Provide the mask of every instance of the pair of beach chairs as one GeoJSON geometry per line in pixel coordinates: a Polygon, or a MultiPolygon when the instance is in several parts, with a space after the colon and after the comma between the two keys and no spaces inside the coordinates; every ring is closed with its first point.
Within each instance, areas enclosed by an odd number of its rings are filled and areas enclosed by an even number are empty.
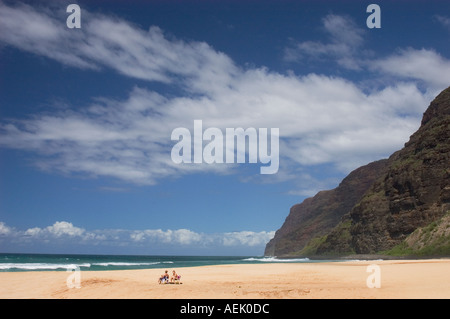
{"type": "Polygon", "coordinates": [[[179,284],[183,283],[181,281],[181,277],[182,276],[178,275],[176,277],[171,280],[167,279],[169,278],[164,278],[159,281],[160,284],[179,284]]]}

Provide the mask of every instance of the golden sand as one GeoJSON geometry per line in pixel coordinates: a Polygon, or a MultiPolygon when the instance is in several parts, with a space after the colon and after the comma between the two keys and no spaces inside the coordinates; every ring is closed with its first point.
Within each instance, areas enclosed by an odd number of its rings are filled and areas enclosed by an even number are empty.
{"type": "Polygon", "coordinates": [[[80,271],[80,288],[69,288],[67,279],[72,273],[61,271],[39,272],[0,272],[0,298],[42,298],[49,299],[84,298],[95,299],[106,298],[121,299],[130,298],[169,299],[239,299],[268,298],[272,299],[295,298],[313,299],[326,298],[348,298],[352,299],[367,298],[450,298],[450,259],[426,260],[353,261],[326,263],[283,263],[227,265],[192,267],[175,269],[182,276],[180,284],[158,284],[158,279],[165,269],[102,271],[80,271]],[[368,277],[379,273],[380,287],[369,288],[367,282],[368,277]],[[379,272],[367,272],[368,266],[374,264],[378,265],[379,272]]]}

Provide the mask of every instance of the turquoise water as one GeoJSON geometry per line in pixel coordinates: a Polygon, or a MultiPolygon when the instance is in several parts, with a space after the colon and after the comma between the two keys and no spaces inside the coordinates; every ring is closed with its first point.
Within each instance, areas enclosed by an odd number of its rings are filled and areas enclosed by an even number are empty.
{"type": "Polygon", "coordinates": [[[89,271],[108,270],[142,269],[161,268],[165,268],[172,269],[182,267],[187,267],[211,265],[238,264],[282,263],[300,263],[319,262],[310,260],[308,258],[294,259],[278,259],[274,257],[234,256],[135,256],[113,255],[85,255],[41,254],[0,254],[0,272],[35,271],[64,271],[71,270],[77,267],[81,270],[91,270],[89,271]]]}

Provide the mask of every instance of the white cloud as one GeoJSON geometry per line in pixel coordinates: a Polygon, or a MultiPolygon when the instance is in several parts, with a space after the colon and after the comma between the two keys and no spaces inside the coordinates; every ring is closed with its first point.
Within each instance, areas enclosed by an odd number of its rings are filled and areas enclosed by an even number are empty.
{"type": "Polygon", "coordinates": [[[0,2],[0,40],[15,47],[56,60],[66,65],[81,68],[92,69],[111,68],[124,75],[131,77],[145,80],[172,83],[177,81],[176,77],[187,77],[201,81],[208,81],[213,80],[220,83],[223,75],[221,71],[225,65],[231,73],[234,67],[230,59],[225,55],[215,51],[204,42],[186,42],[179,40],[170,41],[163,34],[159,27],[153,26],[145,31],[124,20],[99,14],[92,14],[83,7],[83,24],[82,28],[75,30],[64,27],[67,14],[62,10],[50,10],[37,5],[33,7],[25,4],[18,4],[14,6],[8,6],[0,2]]]}
{"type": "Polygon", "coordinates": [[[68,222],[63,221],[61,222],[55,222],[55,224],[46,228],[46,232],[47,231],[52,235],[56,237],[66,236],[65,235],[73,237],[74,236],[80,236],[84,235],[85,231],[86,230],[73,226],[73,224],[68,222]]]}
{"type": "Polygon", "coordinates": [[[349,69],[356,70],[360,70],[360,59],[359,54],[363,41],[364,30],[356,26],[352,19],[338,15],[330,14],[322,19],[323,30],[329,37],[329,42],[315,41],[306,41],[300,42],[293,40],[292,45],[286,48],[284,57],[286,61],[295,62],[314,60],[329,59],[335,60],[341,66],[349,69]]]}
{"type": "MultiPolygon", "coordinates": [[[[310,61],[310,59],[319,60],[334,61],[343,68],[359,71],[380,71],[382,75],[393,75],[405,80],[419,80],[424,82],[426,87],[431,89],[435,92],[448,87],[450,80],[450,61],[432,49],[416,49],[410,48],[400,49],[395,53],[387,57],[375,58],[373,52],[364,49],[364,29],[357,26],[350,17],[331,14],[325,17],[322,21],[324,31],[329,37],[329,42],[317,41],[305,41],[301,42],[295,41],[285,49],[285,60],[292,62],[310,61]]],[[[446,27],[450,27],[450,18],[437,15],[436,20],[446,27]]]]}
{"type": "Polygon", "coordinates": [[[36,227],[28,229],[24,232],[24,235],[33,237],[34,238],[47,238],[52,237],[50,238],[71,237],[84,237],[86,234],[85,230],[74,226],[72,223],[62,221],[60,222],[56,222],[52,225],[42,229],[43,228],[36,227]]]}
{"type": "Polygon", "coordinates": [[[6,236],[10,234],[11,234],[12,230],[11,228],[7,226],[4,222],[0,222],[0,236],[6,236]]]}
{"type": "Polygon", "coordinates": [[[250,246],[258,246],[265,245],[268,241],[274,237],[275,231],[266,232],[266,231],[259,232],[243,231],[237,232],[229,232],[224,234],[223,239],[223,245],[228,246],[237,246],[241,245],[250,246]]]}
{"type": "Polygon", "coordinates": [[[97,68],[95,65],[73,53],[77,44],[81,41],[80,33],[73,32],[69,33],[67,29],[61,26],[62,17],[56,18],[55,13],[51,10],[43,8],[39,11],[28,5],[20,3],[14,6],[8,6],[0,1],[0,28],[2,31],[0,34],[0,40],[4,42],[27,51],[43,55],[69,65],[84,68],[97,68]]]}
{"type": "Polygon", "coordinates": [[[440,23],[446,28],[450,31],[450,18],[446,16],[438,15],[437,16],[436,14],[435,19],[440,23]]]}
{"type": "Polygon", "coordinates": [[[155,230],[151,230],[135,231],[129,235],[131,239],[137,242],[145,242],[143,241],[166,243],[170,244],[174,244],[189,245],[201,242],[204,238],[204,235],[197,233],[187,229],[169,230],[164,231],[160,229],[155,230]]]}
{"type": "Polygon", "coordinates": [[[155,230],[151,230],[133,231],[130,235],[130,237],[133,241],[141,243],[159,243],[166,244],[189,245],[197,245],[206,246],[210,245],[223,246],[247,246],[251,247],[258,246],[264,246],[274,235],[275,231],[260,231],[262,232],[247,231],[216,233],[209,234],[205,233],[198,233],[187,229],[169,230],[164,231],[160,229],[155,230]]]}
{"type": "Polygon", "coordinates": [[[447,88],[450,83],[450,60],[443,57],[438,53],[431,49],[419,49],[408,48],[401,50],[397,53],[390,56],[373,61],[368,63],[370,68],[381,71],[381,72],[401,77],[407,79],[421,80],[437,89],[447,88]]]}
{"type": "Polygon", "coordinates": [[[217,233],[201,233],[186,229],[167,230],[155,229],[137,230],[109,229],[88,231],[82,228],[76,227],[71,222],[61,221],[53,224],[44,228],[36,227],[30,228],[24,231],[14,229],[7,226],[4,222],[0,222],[0,235],[3,242],[8,241],[12,243],[20,243],[24,244],[29,243],[47,245],[52,243],[78,245],[96,245],[130,247],[140,247],[144,246],[157,247],[175,247],[179,246],[186,247],[234,247],[263,247],[274,235],[275,231],[263,231],[259,232],[249,231],[217,233]]]}
{"type": "Polygon", "coordinates": [[[339,42],[344,43],[348,45],[357,46],[361,45],[363,41],[363,30],[357,27],[355,23],[351,19],[338,15],[330,14],[323,18],[323,25],[325,30],[329,33],[331,37],[334,42],[339,42]]]}
{"type": "MultiPolygon", "coordinates": [[[[53,114],[35,114],[32,118],[0,123],[0,146],[33,151],[40,155],[35,164],[43,170],[98,176],[106,176],[137,184],[154,184],[164,178],[197,172],[229,173],[237,166],[204,164],[180,165],[171,162],[170,152],[174,142],[170,140],[171,131],[178,127],[192,128],[194,119],[202,119],[205,127],[280,128],[280,174],[286,176],[299,165],[332,164],[345,173],[367,162],[387,156],[402,146],[419,126],[422,113],[436,91],[422,93],[414,83],[402,82],[378,90],[364,91],[356,84],[339,77],[311,74],[302,76],[280,74],[263,68],[241,69],[227,56],[202,42],[189,42],[167,37],[158,27],[152,27],[147,31],[121,19],[90,13],[84,10],[83,27],[76,31],[61,27],[55,13],[25,5],[10,7],[0,3],[0,29],[8,31],[0,33],[0,40],[17,48],[48,57],[73,67],[98,69],[108,67],[129,77],[167,83],[178,86],[182,95],[168,97],[136,86],[124,101],[99,96],[91,105],[72,105],[72,111],[57,111],[53,114]],[[30,29],[35,24],[44,32],[36,39],[30,29]]],[[[378,61],[371,66],[383,72],[410,78],[421,78],[433,84],[443,85],[447,78],[436,74],[448,68],[448,61],[432,51],[404,51],[399,55],[378,61]],[[427,70],[419,72],[427,63],[431,63],[427,70]]],[[[323,28],[330,36],[330,43],[303,43],[302,54],[319,53],[336,57],[344,67],[352,67],[344,62],[345,57],[354,58],[363,41],[362,33],[351,20],[337,15],[328,15],[323,20],[323,28]]],[[[355,59],[355,68],[363,67],[361,60],[355,59]]]]}
{"type": "Polygon", "coordinates": [[[243,127],[268,128],[275,127],[280,129],[280,163],[295,163],[305,165],[332,163],[346,171],[371,160],[386,156],[401,146],[419,125],[420,118],[428,99],[412,84],[403,84],[367,95],[353,84],[342,79],[315,75],[296,77],[270,73],[264,70],[249,70],[235,78],[238,87],[216,95],[212,98],[163,98],[153,92],[136,88],[125,101],[103,100],[85,108],[79,106],[75,112],[37,116],[32,119],[13,122],[0,126],[3,133],[0,142],[4,146],[35,151],[43,156],[35,164],[42,169],[67,173],[81,173],[90,176],[110,176],[137,184],[153,184],[164,178],[199,171],[225,172],[230,166],[205,164],[177,165],[171,161],[170,152],[174,142],[170,140],[171,131],[177,127],[185,127],[192,130],[194,119],[203,119],[204,127],[243,127]]]}

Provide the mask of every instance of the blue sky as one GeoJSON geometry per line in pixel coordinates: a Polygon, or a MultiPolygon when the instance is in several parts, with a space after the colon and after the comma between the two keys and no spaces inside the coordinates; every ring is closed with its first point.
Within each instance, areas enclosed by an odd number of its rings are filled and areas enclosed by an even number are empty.
{"type": "Polygon", "coordinates": [[[261,255],[267,242],[282,224],[291,206],[321,190],[334,188],[352,170],[371,161],[386,157],[402,146],[419,126],[422,114],[435,95],[450,84],[450,3],[442,1],[78,1],[81,11],[81,29],[67,29],[67,5],[75,1],[0,1],[0,193],[0,252],[235,255],[261,255]],[[260,175],[259,164],[176,164],[171,159],[171,132],[179,126],[193,130],[193,120],[203,120],[204,128],[280,128],[279,170],[276,174],[260,175]],[[381,8],[381,28],[368,29],[366,7],[376,2],[381,8]]]}

